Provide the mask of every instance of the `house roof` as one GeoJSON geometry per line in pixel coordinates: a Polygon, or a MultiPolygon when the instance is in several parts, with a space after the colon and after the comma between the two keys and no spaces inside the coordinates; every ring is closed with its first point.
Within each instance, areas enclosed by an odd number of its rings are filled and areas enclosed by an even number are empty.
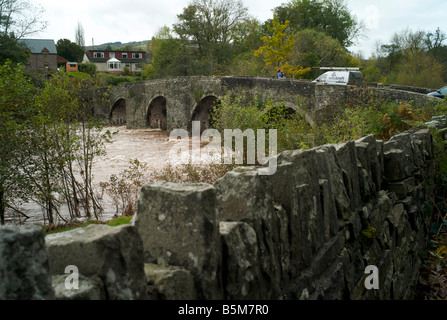
{"type": "Polygon", "coordinates": [[[146,53],[146,51],[140,51],[124,50],[97,50],[89,49],[91,50],[87,50],[87,52],[106,52],[123,53],[146,53]]]}
{"type": "MultiPolygon", "coordinates": [[[[144,61],[144,59],[131,59],[121,58],[118,60],[122,63],[140,63],[144,61]]],[[[105,58],[97,58],[87,57],[88,61],[95,63],[104,63],[108,62],[109,59],[105,58]]]]}
{"type": "Polygon", "coordinates": [[[59,64],[60,62],[61,64],[64,63],[70,62],[68,60],[62,57],[61,58],[58,54],[57,59],[57,63],[59,64]]]}
{"type": "Polygon", "coordinates": [[[57,51],[56,46],[54,40],[46,39],[21,39],[20,41],[24,42],[29,50],[33,53],[41,53],[46,49],[47,49],[49,54],[57,54],[57,51]]]}

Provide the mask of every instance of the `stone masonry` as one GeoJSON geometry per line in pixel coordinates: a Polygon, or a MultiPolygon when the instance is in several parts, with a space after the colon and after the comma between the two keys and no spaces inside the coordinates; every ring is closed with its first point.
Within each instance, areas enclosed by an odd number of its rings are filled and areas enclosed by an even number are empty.
{"type": "MultiPolygon", "coordinates": [[[[333,114],[339,112],[339,103],[346,103],[360,94],[361,89],[350,86],[336,86],[318,85],[307,80],[284,79],[279,81],[273,78],[249,77],[177,77],[125,84],[111,88],[110,96],[111,104],[106,110],[95,110],[96,114],[115,123],[122,118],[122,105],[124,104],[126,118],[125,122],[128,128],[161,128],[170,132],[175,129],[192,130],[191,121],[201,121],[202,129],[208,127],[208,115],[210,108],[210,101],[217,101],[221,97],[229,93],[240,95],[244,93],[258,103],[262,103],[269,99],[283,104],[301,115],[310,123],[322,121],[333,114]],[[163,113],[154,113],[154,106],[160,100],[164,101],[163,113]]],[[[414,92],[413,88],[398,87],[394,88],[374,86],[367,89],[369,93],[385,100],[402,102],[409,101],[426,101],[434,98],[419,92],[414,92]]]]}
{"type": "Polygon", "coordinates": [[[95,225],[45,237],[37,227],[0,227],[0,299],[149,299],[262,300],[266,299],[385,300],[413,299],[421,267],[430,224],[430,212],[426,210],[433,193],[433,180],[437,173],[433,141],[429,129],[422,127],[395,136],[385,143],[371,136],[343,144],[322,146],[309,150],[286,151],[278,155],[278,170],[273,176],[260,176],[258,167],[237,168],[213,184],[177,184],[162,182],[147,184],[142,188],[137,213],[130,225],[115,227],[95,225]],[[67,276],[65,268],[74,264],[79,270],[79,292],[67,291],[64,285],[67,276]],[[379,288],[368,290],[365,285],[367,266],[377,266],[379,288]]]}
{"type": "Polygon", "coordinates": [[[338,145],[328,145],[305,151],[300,150],[284,152],[278,156],[278,170],[274,176],[260,176],[257,168],[237,168],[216,182],[213,186],[199,185],[179,185],[160,183],[147,185],[143,188],[135,221],[147,251],[146,262],[177,265],[192,272],[202,297],[206,297],[198,270],[204,270],[204,274],[215,273],[214,283],[222,283],[221,294],[226,299],[354,299],[412,299],[422,263],[430,219],[425,208],[432,195],[432,180],[436,172],[432,139],[428,129],[420,128],[393,137],[389,142],[377,141],[373,135],[355,141],[338,145]],[[372,265],[379,269],[379,290],[367,290],[365,286],[365,268],[372,265]],[[210,248],[221,248],[220,268],[213,263],[205,265],[210,248]],[[216,214],[210,207],[210,203],[218,210],[216,214]]]}

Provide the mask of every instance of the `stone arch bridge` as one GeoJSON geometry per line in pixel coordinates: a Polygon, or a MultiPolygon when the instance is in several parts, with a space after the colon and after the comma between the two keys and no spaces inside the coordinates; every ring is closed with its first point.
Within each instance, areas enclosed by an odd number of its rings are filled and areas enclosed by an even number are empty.
{"type": "MultiPolygon", "coordinates": [[[[304,116],[308,122],[313,123],[323,120],[330,114],[336,112],[336,107],[354,97],[361,96],[362,88],[342,86],[328,86],[318,85],[306,80],[300,80],[251,77],[178,77],[132,83],[128,83],[111,88],[110,97],[111,102],[108,108],[104,110],[95,110],[98,114],[110,120],[111,124],[126,125],[129,129],[136,128],[158,128],[169,132],[175,129],[183,129],[190,130],[192,121],[201,121],[201,130],[209,127],[209,116],[211,108],[218,102],[219,98],[229,93],[240,94],[244,92],[261,104],[267,99],[283,103],[287,107],[304,116]]],[[[397,101],[415,101],[420,102],[430,99],[425,93],[402,90],[386,88],[368,87],[376,96],[397,101]]]]}

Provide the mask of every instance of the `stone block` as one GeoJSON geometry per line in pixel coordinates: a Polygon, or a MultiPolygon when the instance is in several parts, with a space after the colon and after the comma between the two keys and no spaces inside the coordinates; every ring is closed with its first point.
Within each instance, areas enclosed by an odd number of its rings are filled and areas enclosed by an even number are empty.
{"type": "Polygon", "coordinates": [[[371,181],[374,186],[374,192],[378,192],[381,188],[383,178],[382,175],[382,163],[384,160],[382,154],[383,145],[381,141],[377,142],[375,135],[370,135],[355,141],[356,149],[356,153],[359,160],[362,166],[366,171],[371,180],[371,181]]]}
{"type": "Polygon", "coordinates": [[[389,183],[388,186],[388,190],[395,193],[399,200],[400,199],[404,199],[411,195],[415,190],[416,188],[416,182],[414,177],[410,177],[406,179],[398,182],[389,183]]]}
{"type": "Polygon", "coordinates": [[[145,263],[144,268],[145,274],[149,284],[155,287],[157,294],[157,299],[162,300],[196,300],[199,296],[195,285],[194,278],[190,271],[180,267],[170,266],[165,266],[145,263]]]}
{"type": "Polygon", "coordinates": [[[226,285],[225,292],[225,298],[229,300],[256,300],[268,296],[269,284],[263,279],[259,265],[259,255],[257,238],[255,230],[249,225],[243,222],[220,222],[220,233],[222,238],[223,248],[223,269],[226,270],[223,281],[226,285]]]}
{"type": "Polygon", "coordinates": [[[143,248],[141,239],[135,227],[131,225],[112,227],[104,225],[90,225],[85,228],[80,228],[56,234],[48,235],[46,239],[49,255],[50,268],[52,275],[64,275],[66,266],[76,266],[80,274],[90,277],[96,275],[100,277],[104,284],[107,300],[135,300],[146,299],[146,280],[144,275],[143,254],[143,248]]]}
{"type": "Polygon", "coordinates": [[[270,281],[270,291],[272,296],[279,294],[280,288],[276,285],[280,283],[281,275],[281,267],[280,246],[281,240],[288,241],[288,233],[281,235],[281,221],[275,209],[272,187],[269,176],[261,176],[256,168],[238,168],[224,175],[224,177],[215,182],[217,204],[219,212],[219,221],[243,221],[249,224],[254,230],[257,236],[260,259],[260,267],[263,272],[267,274],[270,281]]]}
{"type": "Polygon", "coordinates": [[[204,299],[222,299],[220,263],[221,259],[221,248],[215,198],[215,190],[213,186],[206,184],[178,184],[161,181],[143,186],[138,204],[138,209],[134,221],[135,226],[141,236],[143,242],[145,262],[183,267],[192,273],[198,285],[198,289],[204,299]]]}
{"type": "Polygon", "coordinates": [[[54,291],[51,284],[51,278],[47,252],[43,230],[37,226],[0,226],[0,300],[50,300],[54,299],[54,291]]]}
{"type": "Polygon", "coordinates": [[[329,219],[336,221],[337,217],[346,221],[351,217],[352,212],[350,208],[350,201],[345,184],[342,168],[339,164],[335,147],[333,145],[316,148],[317,170],[320,179],[324,179],[328,181],[330,189],[330,193],[334,199],[336,211],[335,213],[330,211],[325,211],[324,214],[329,216],[329,219]]]}
{"type": "Polygon", "coordinates": [[[357,160],[355,142],[349,142],[343,144],[335,145],[338,160],[344,174],[345,185],[350,201],[350,207],[353,212],[361,208],[361,200],[362,202],[360,191],[359,173],[359,169],[357,164],[357,160]]]}
{"type": "Polygon", "coordinates": [[[52,285],[55,292],[56,300],[106,300],[104,285],[101,279],[97,276],[87,277],[79,273],[78,284],[78,288],[67,288],[66,283],[68,274],[64,275],[58,275],[52,276],[52,285]]]}
{"type": "Polygon", "coordinates": [[[412,176],[414,172],[417,168],[415,164],[423,156],[415,150],[415,142],[413,136],[408,133],[402,133],[391,138],[384,146],[384,171],[386,179],[389,182],[401,181],[412,176]]]}

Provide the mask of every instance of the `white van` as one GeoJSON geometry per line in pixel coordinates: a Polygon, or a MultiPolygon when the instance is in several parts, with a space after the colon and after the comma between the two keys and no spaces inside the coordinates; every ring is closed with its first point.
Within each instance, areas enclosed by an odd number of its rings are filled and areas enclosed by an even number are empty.
{"type": "Polygon", "coordinates": [[[313,81],[314,83],[326,85],[342,85],[346,86],[350,85],[363,86],[363,76],[360,71],[346,70],[333,70],[327,72],[323,74],[313,81]]]}

